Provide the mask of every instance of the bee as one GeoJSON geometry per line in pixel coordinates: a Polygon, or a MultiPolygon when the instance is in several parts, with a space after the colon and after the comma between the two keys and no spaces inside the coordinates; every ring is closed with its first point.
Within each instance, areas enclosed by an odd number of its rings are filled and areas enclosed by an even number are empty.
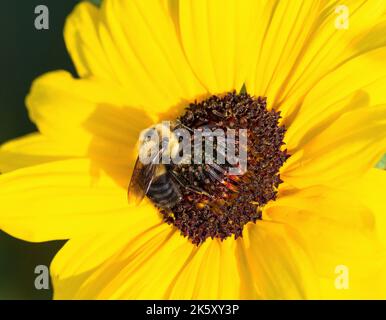
{"type": "Polygon", "coordinates": [[[133,199],[138,205],[146,195],[156,205],[162,208],[170,208],[179,202],[182,198],[180,190],[172,176],[169,169],[165,164],[161,164],[160,160],[164,154],[171,156],[175,152],[178,141],[170,129],[161,124],[157,125],[147,130],[141,135],[139,140],[140,146],[140,152],[147,150],[156,150],[156,152],[147,164],[142,162],[139,155],[135,164],[128,191],[128,197],[129,201],[133,199]],[[159,141],[154,139],[154,135],[161,136],[163,140],[159,141]]]}
{"type": "MultiPolygon", "coordinates": [[[[180,177],[177,169],[180,164],[162,164],[160,160],[166,156],[173,160],[180,149],[180,141],[173,131],[180,126],[193,132],[191,128],[187,127],[177,120],[168,126],[164,124],[158,124],[151,128],[144,131],[139,138],[140,149],[140,153],[136,161],[128,190],[128,198],[130,203],[132,200],[138,205],[146,196],[158,207],[165,209],[170,209],[182,200],[182,196],[181,187],[192,192],[211,197],[206,191],[199,187],[192,185],[180,177]],[[141,159],[141,152],[146,152],[149,150],[156,150],[152,157],[149,157],[145,164],[141,159]],[[152,137],[158,137],[156,140],[152,137]]],[[[222,180],[220,173],[225,172],[222,168],[215,164],[206,167],[206,173],[214,180],[218,181],[222,180]]]]}

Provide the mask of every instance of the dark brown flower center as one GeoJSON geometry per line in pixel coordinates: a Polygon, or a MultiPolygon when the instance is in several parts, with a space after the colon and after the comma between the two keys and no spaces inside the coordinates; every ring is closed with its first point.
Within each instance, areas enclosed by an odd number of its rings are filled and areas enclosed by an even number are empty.
{"type": "Polygon", "coordinates": [[[266,106],[266,98],[254,98],[247,94],[228,93],[224,96],[213,96],[199,103],[193,103],[188,106],[184,115],[179,118],[180,122],[187,127],[195,129],[200,128],[218,128],[223,130],[232,129],[247,129],[247,171],[242,175],[230,175],[226,172],[232,166],[228,163],[213,167],[207,164],[193,164],[178,165],[174,169],[184,181],[195,188],[204,192],[200,193],[188,188],[181,188],[183,199],[170,209],[162,209],[161,212],[164,217],[164,221],[175,226],[196,245],[203,243],[208,237],[224,239],[232,235],[236,238],[241,237],[244,226],[249,222],[255,222],[262,217],[261,208],[270,201],[276,199],[277,189],[281,182],[279,170],[290,155],[283,148],[283,142],[285,127],[279,125],[280,113],[274,110],[268,110],[266,106]]]}

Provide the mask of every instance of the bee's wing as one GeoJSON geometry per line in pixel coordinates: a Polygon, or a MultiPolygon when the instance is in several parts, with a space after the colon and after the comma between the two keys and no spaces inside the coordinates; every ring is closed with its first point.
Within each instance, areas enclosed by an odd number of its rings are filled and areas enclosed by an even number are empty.
{"type": "Polygon", "coordinates": [[[160,158],[164,150],[162,147],[157,154],[155,154],[150,163],[145,165],[140,160],[138,156],[134,167],[133,172],[129,186],[128,191],[128,201],[134,200],[137,206],[141,202],[148,192],[151,185],[155,177],[157,168],[156,160],[160,158]]]}
{"type": "Polygon", "coordinates": [[[156,165],[151,163],[146,165],[142,164],[142,162],[137,158],[133,172],[128,190],[128,198],[129,202],[133,199],[137,206],[143,199],[146,195],[150,187],[150,186],[154,179],[156,171],[156,165]]]}

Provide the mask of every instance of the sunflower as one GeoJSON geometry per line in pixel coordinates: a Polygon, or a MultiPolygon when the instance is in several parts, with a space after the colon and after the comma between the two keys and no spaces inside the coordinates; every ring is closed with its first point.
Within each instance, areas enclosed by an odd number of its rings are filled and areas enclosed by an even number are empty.
{"type": "MultiPolygon", "coordinates": [[[[86,1],[78,4],[67,20],[64,31],[65,42],[77,70],[77,77],[65,71],[50,72],[36,79],[26,100],[29,115],[40,131],[7,143],[0,148],[0,228],[15,237],[34,242],[67,239],[50,266],[55,299],[239,299],[386,298],[385,254],[386,206],[383,193],[386,188],[386,172],[373,167],[386,151],[386,13],[384,0],[345,0],[349,28],[340,28],[339,1],[209,0],[164,1],[104,0],[100,8],[86,1]],[[252,173],[237,191],[238,196],[227,199],[220,212],[196,206],[197,198],[186,196],[169,217],[146,198],[139,206],[127,202],[127,190],[137,155],[137,139],[142,130],[162,121],[180,119],[194,125],[194,119],[214,120],[213,109],[224,114],[225,122],[239,127],[247,123],[255,138],[250,161],[252,173]],[[337,270],[343,266],[348,270],[346,287],[339,287],[337,270]]],[[[213,193],[220,196],[220,186],[212,181],[213,193]]]]}

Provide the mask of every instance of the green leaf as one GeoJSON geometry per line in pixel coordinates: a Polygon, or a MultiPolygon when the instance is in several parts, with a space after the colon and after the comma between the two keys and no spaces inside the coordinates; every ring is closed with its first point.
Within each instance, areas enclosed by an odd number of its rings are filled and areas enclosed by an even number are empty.
{"type": "Polygon", "coordinates": [[[89,0],[90,2],[97,6],[100,6],[102,1],[103,0],[89,0]]]}
{"type": "Polygon", "coordinates": [[[385,169],[386,171],[386,153],[381,160],[380,160],[376,166],[376,167],[380,169],[385,169]]]}

